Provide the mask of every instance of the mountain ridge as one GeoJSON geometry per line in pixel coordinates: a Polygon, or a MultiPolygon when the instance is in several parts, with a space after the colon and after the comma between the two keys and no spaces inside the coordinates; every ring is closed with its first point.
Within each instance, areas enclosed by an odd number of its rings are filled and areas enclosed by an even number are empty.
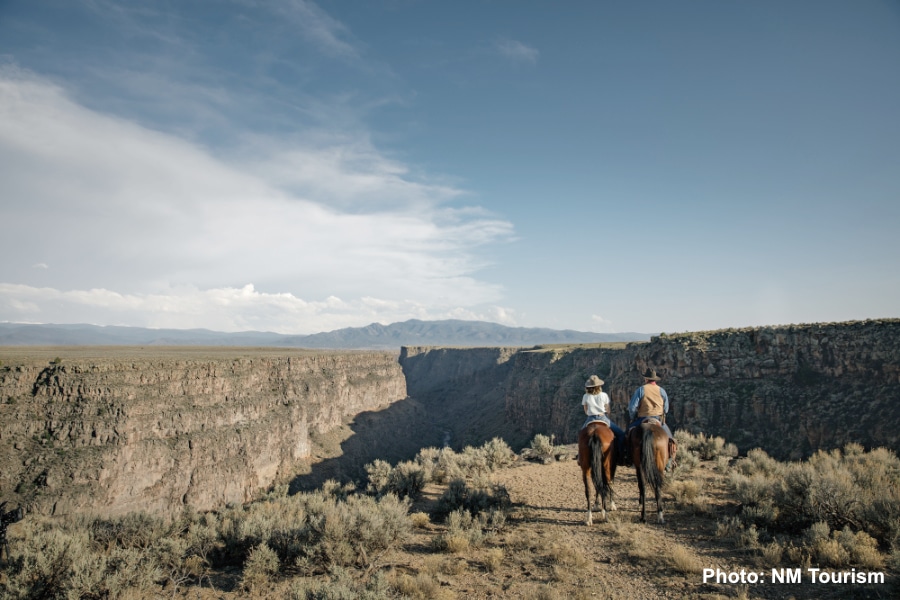
{"type": "Polygon", "coordinates": [[[451,346],[474,347],[505,346],[529,346],[549,344],[648,341],[652,335],[634,332],[612,333],[599,333],[543,328],[512,327],[485,321],[449,320],[426,321],[411,319],[386,325],[375,323],[360,327],[351,327],[306,335],[284,334],[257,331],[221,332],[205,329],[157,329],[122,326],[101,326],[86,324],[42,324],[0,323],[0,345],[9,346],[59,345],[64,346],[125,345],[197,346],[242,346],[287,347],[318,349],[392,349],[404,346],[451,346]]]}

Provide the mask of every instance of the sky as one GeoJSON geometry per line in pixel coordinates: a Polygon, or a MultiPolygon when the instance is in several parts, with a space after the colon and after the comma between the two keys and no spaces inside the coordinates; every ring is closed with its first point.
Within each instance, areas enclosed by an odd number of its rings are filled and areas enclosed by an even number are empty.
{"type": "Polygon", "coordinates": [[[474,319],[522,327],[652,333],[900,317],[900,2],[889,0],[618,1],[436,0],[0,0],[0,321],[268,331],[302,334],[411,319],[474,319]]]}

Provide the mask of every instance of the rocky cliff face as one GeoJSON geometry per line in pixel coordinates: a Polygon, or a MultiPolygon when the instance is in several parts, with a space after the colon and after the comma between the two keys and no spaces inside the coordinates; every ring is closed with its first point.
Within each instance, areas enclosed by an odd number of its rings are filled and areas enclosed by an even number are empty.
{"type": "Polygon", "coordinates": [[[670,424],[727,438],[743,451],[760,446],[779,458],[800,458],[819,448],[839,447],[849,441],[900,450],[900,319],[889,320],[718,331],[659,336],[648,343],[520,348],[403,348],[398,359],[395,353],[202,348],[190,349],[0,349],[0,499],[26,503],[31,511],[52,514],[88,513],[114,515],[138,510],[173,516],[186,506],[203,510],[247,501],[279,481],[297,483],[298,474],[311,471],[316,482],[324,477],[357,478],[363,465],[395,449],[391,460],[411,458],[419,447],[443,442],[458,448],[500,435],[519,448],[537,433],[554,434],[559,442],[571,442],[583,419],[580,402],[585,380],[593,373],[605,379],[615,421],[625,425],[624,409],[646,366],[658,370],[671,401],[670,424]],[[322,452],[314,465],[312,438],[335,437],[331,454],[322,452]]]}
{"type": "MultiPolygon", "coordinates": [[[[560,442],[571,442],[584,417],[580,405],[584,382],[593,373],[606,380],[605,388],[611,398],[613,417],[621,426],[626,424],[625,408],[635,388],[642,383],[641,373],[649,366],[656,369],[671,400],[669,424],[697,432],[723,436],[744,451],[758,446],[781,458],[800,458],[819,448],[832,448],[853,441],[900,450],[900,319],[717,331],[658,336],[648,343],[629,344],[622,348],[595,345],[522,349],[507,354],[503,370],[484,362],[483,371],[502,379],[503,405],[508,424],[521,440],[536,433],[554,434],[560,442]]],[[[408,374],[416,372],[406,363],[427,363],[431,352],[442,352],[429,370],[430,385],[452,396],[453,390],[473,388],[471,357],[442,350],[417,351],[400,357],[408,374]],[[460,385],[454,382],[455,360],[466,363],[458,368],[467,374],[460,385]]],[[[484,389],[484,398],[490,402],[489,390],[484,389]]]]}
{"type": "Polygon", "coordinates": [[[212,350],[131,351],[116,349],[92,358],[77,350],[65,350],[61,359],[48,364],[48,355],[30,350],[31,358],[17,358],[17,349],[6,349],[0,369],[0,490],[4,499],[25,502],[31,510],[47,514],[98,513],[113,515],[140,510],[172,516],[184,507],[210,509],[249,500],[278,481],[288,479],[310,454],[310,432],[327,432],[358,412],[379,409],[406,396],[405,381],[394,353],[212,350]]]}

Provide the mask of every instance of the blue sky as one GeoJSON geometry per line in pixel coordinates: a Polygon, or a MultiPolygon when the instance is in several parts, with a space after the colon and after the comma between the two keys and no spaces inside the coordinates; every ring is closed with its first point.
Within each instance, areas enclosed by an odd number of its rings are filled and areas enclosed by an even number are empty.
{"type": "Polygon", "coordinates": [[[900,316],[900,241],[900,3],[885,1],[621,2],[212,0],[153,2],[0,0],[0,295],[0,321],[74,323],[306,333],[410,319],[478,318],[510,325],[649,333],[900,316]]]}

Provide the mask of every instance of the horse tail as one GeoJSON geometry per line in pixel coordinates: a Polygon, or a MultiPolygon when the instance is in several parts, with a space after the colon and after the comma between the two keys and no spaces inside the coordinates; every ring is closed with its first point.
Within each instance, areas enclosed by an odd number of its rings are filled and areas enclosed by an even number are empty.
{"type": "Polygon", "coordinates": [[[608,484],[604,467],[604,457],[602,445],[602,441],[596,432],[590,436],[589,444],[591,455],[591,467],[592,481],[596,492],[602,496],[606,496],[608,484]]]}
{"type": "Polygon", "coordinates": [[[643,432],[641,458],[641,468],[644,479],[656,493],[661,490],[664,484],[664,472],[659,469],[656,459],[654,450],[656,444],[654,431],[652,427],[646,427],[643,432]]]}

